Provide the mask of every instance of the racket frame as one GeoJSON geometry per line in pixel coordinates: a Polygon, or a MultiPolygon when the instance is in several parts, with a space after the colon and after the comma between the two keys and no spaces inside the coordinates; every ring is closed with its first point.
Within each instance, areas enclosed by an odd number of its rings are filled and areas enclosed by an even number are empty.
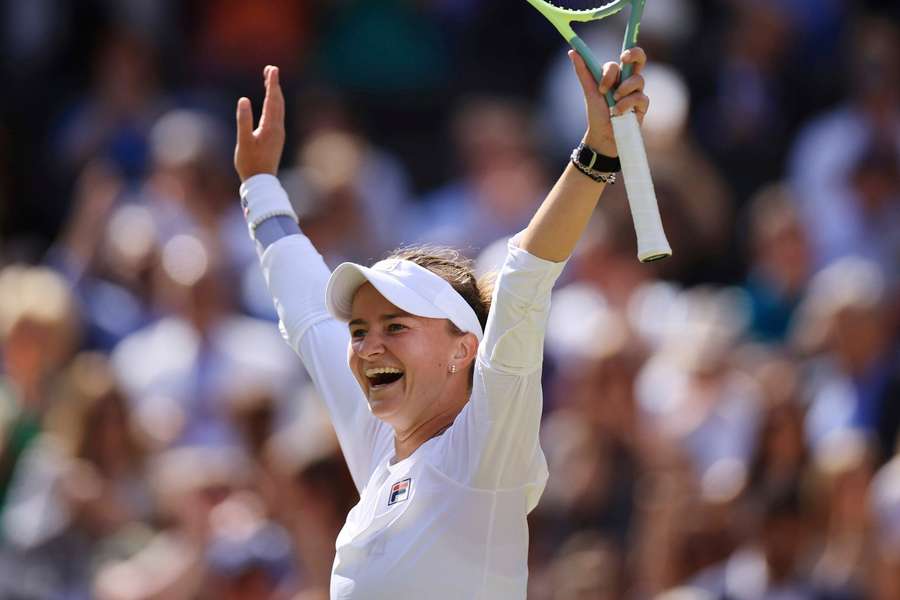
{"type": "MultiPolygon", "coordinates": [[[[575,32],[570,23],[597,21],[617,13],[630,5],[631,9],[622,47],[622,52],[636,45],[645,0],[614,0],[595,9],[576,10],[559,7],[543,0],[526,0],[549,20],[573,49],[580,54],[596,81],[601,81],[603,72],[602,65],[582,39],[575,32]]],[[[632,75],[633,65],[627,62],[622,69],[622,81],[632,75]]],[[[611,90],[606,93],[607,104],[612,107],[616,104],[611,90]]]]}

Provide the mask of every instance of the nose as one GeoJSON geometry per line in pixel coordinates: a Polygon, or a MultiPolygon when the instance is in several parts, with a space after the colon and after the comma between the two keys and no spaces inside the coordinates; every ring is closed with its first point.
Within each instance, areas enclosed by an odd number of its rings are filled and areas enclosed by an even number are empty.
{"type": "Polygon", "coordinates": [[[355,351],[358,356],[363,359],[368,359],[379,356],[384,353],[384,345],[380,336],[376,333],[370,333],[356,343],[355,346],[355,351]]]}

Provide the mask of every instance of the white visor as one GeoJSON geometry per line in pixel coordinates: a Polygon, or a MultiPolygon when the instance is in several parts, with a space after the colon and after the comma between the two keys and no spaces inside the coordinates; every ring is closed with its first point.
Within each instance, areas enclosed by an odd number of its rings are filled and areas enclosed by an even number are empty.
{"type": "Polygon", "coordinates": [[[383,297],[402,310],[416,316],[450,320],[460,331],[473,333],[481,342],[483,330],[473,309],[444,279],[427,269],[407,260],[389,259],[378,262],[370,268],[353,263],[343,263],[334,270],[328,282],[326,292],[326,306],[331,315],[337,319],[346,322],[351,318],[352,301],[357,290],[366,282],[370,282],[383,297]]]}

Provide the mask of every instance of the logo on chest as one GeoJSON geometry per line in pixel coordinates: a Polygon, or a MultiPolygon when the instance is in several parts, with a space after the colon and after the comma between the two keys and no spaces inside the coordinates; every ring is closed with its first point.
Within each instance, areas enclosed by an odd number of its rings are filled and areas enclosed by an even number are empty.
{"type": "Polygon", "coordinates": [[[411,478],[407,478],[392,485],[388,501],[388,506],[407,500],[411,486],[411,478]]]}

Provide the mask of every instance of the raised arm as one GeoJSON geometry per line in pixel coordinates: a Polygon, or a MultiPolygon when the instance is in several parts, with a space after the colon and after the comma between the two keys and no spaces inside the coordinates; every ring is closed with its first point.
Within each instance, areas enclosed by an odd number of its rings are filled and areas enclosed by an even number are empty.
{"type": "MultiPolygon", "coordinates": [[[[511,489],[526,485],[526,509],[531,510],[536,505],[547,477],[546,463],[538,441],[542,409],[541,372],[544,336],[550,304],[551,290],[588,222],[605,185],[569,165],[535,215],[527,229],[510,242],[509,255],[495,282],[494,299],[479,351],[471,401],[448,436],[452,443],[469,451],[451,455],[444,467],[449,476],[467,476],[466,484],[476,488],[511,489]]],[[[603,81],[597,85],[579,56],[569,54],[583,88],[588,110],[588,129],[582,141],[607,158],[617,156],[608,107],[602,94],[618,79],[619,67],[614,63],[605,64],[603,81]]],[[[639,47],[623,54],[623,61],[634,63],[636,73],[618,87],[616,111],[636,110],[640,119],[648,106],[640,73],[646,57],[639,47]]]]}
{"type": "Polygon", "coordinates": [[[376,447],[383,438],[390,442],[390,435],[384,436],[383,425],[371,415],[364,397],[347,364],[348,328],[328,315],[325,305],[325,291],[330,272],[323,259],[300,229],[286,193],[276,178],[285,138],[284,123],[284,100],[280,86],[278,67],[266,67],[264,72],[266,93],[259,125],[254,130],[251,104],[247,98],[241,98],[237,105],[237,142],[234,158],[235,167],[242,181],[241,200],[251,237],[257,244],[264,276],[277,311],[283,336],[301,358],[329,412],[346,460],[358,490],[366,484],[376,447]]]}
{"type": "MultiPolygon", "coordinates": [[[[520,247],[534,256],[556,262],[564,261],[570,256],[582,234],[606,185],[589,178],[570,163],[534,216],[520,239],[520,247]]],[[[610,119],[610,111],[603,96],[619,80],[620,66],[612,61],[604,65],[602,81],[598,85],[577,52],[568,53],[582,87],[587,108],[588,122],[583,142],[604,156],[617,157],[617,152],[610,119]]],[[[613,110],[619,115],[633,109],[641,122],[649,105],[649,100],[643,92],[644,82],[641,73],[646,62],[646,55],[641,48],[635,46],[621,55],[622,63],[634,63],[633,75],[621,83],[614,95],[618,102],[613,110]]]]}

